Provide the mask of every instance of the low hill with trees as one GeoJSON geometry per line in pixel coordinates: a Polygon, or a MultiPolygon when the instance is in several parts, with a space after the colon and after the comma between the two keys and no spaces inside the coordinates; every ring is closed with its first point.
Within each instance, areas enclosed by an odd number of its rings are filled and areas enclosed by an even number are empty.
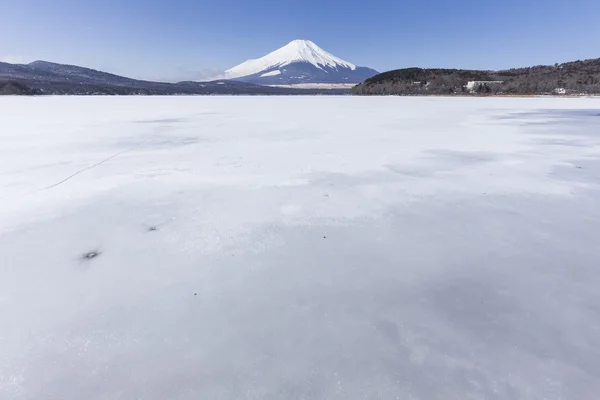
{"type": "Polygon", "coordinates": [[[379,74],[367,80],[353,89],[353,94],[364,95],[413,95],[456,94],[561,94],[600,94],[600,59],[592,59],[548,66],[538,66],[496,71],[474,70],[409,68],[390,71],[379,74]]]}

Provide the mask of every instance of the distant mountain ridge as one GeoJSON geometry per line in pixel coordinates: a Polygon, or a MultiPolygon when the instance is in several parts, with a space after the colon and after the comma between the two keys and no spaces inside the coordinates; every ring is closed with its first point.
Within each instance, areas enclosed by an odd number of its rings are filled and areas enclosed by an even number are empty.
{"type": "MultiPolygon", "coordinates": [[[[38,95],[42,94],[101,95],[204,95],[213,94],[272,95],[317,94],[349,94],[350,89],[329,89],[315,88],[305,89],[312,84],[292,80],[288,84],[277,80],[282,77],[301,75],[304,67],[310,68],[305,74],[330,74],[332,70],[343,73],[358,72],[361,68],[326,53],[321,53],[302,42],[290,52],[288,48],[273,66],[273,59],[245,63],[229,71],[233,78],[207,82],[195,82],[189,81],[174,83],[155,82],[138,80],[88,68],[42,61],[35,61],[29,64],[13,64],[0,62],[0,94],[38,95]],[[261,71],[248,76],[235,77],[264,67],[268,67],[266,72],[261,71]],[[280,85],[283,87],[272,87],[267,85],[280,85]]],[[[548,66],[538,66],[497,71],[411,68],[389,71],[370,77],[352,89],[352,93],[362,95],[400,94],[421,95],[475,93],[492,94],[600,94],[600,58],[588,60],[570,62],[548,66]]]]}
{"type": "Polygon", "coordinates": [[[193,82],[189,81],[174,83],[157,82],[138,80],[88,68],[39,60],[28,64],[13,64],[0,62],[0,80],[3,90],[0,94],[64,94],[81,95],[92,94],[115,95],[170,95],[181,94],[185,95],[196,94],[241,94],[252,95],[256,94],[267,95],[308,94],[339,94],[348,93],[348,90],[339,90],[327,91],[315,89],[307,89],[303,90],[262,86],[247,82],[227,80],[220,80],[208,82],[193,82]]]}
{"type": "Polygon", "coordinates": [[[41,60],[38,60],[28,64],[16,64],[0,63],[0,78],[35,80],[48,82],[65,81],[69,81],[85,83],[93,83],[117,85],[130,85],[137,82],[145,82],[116,75],[84,67],[64,64],[60,64],[41,60]]]}
{"type": "Polygon", "coordinates": [[[365,67],[360,67],[335,56],[308,40],[295,40],[261,58],[249,60],[224,72],[224,78],[264,85],[322,84],[358,84],[378,73],[373,69],[365,67]]]}

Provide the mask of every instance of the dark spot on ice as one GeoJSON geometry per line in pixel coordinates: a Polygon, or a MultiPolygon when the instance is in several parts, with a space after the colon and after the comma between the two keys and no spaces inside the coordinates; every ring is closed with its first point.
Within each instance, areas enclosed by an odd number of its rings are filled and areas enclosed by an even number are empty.
{"type": "Polygon", "coordinates": [[[379,331],[381,335],[390,341],[396,343],[401,340],[400,334],[398,326],[394,321],[384,320],[379,320],[373,324],[375,328],[379,331]]]}
{"type": "Polygon", "coordinates": [[[82,256],[83,259],[88,260],[94,259],[100,255],[100,252],[98,251],[89,251],[91,252],[84,253],[82,256]]]}
{"type": "Polygon", "coordinates": [[[148,231],[156,231],[159,229],[155,226],[152,226],[148,228],[148,231]]]}
{"type": "Polygon", "coordinates": [[[322,237],[325,239],[326,239],[326,236],[322,237]]]}
{"type": "Polygon", "coordinates": [[[582,169],[582,167],[580,166],[576,166],[577,169],[582,169]]]}
{"type": "Polygon", "coordinates": [[[194,293],[194,296],[197,296],[197,293],[194,293]]]}

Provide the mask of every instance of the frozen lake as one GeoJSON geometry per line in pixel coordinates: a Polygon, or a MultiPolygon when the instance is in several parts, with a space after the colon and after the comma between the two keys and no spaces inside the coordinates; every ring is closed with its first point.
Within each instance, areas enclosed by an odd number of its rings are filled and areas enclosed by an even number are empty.
{"type": "Polygon", "coordinates": [[[163,399],[557,399],[594,400],[600,394],[600,99],[515,98],[197,97],[0,97],[0,396],[1,400],[163,399]]]}

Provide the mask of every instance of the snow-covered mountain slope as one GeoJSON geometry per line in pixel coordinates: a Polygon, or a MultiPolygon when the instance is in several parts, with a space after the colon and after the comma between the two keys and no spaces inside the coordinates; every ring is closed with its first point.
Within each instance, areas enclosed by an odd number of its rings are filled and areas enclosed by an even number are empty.
{"type": "Polygon", "coordinates": [[[270,85],[309,83],[360,83],[376,74],[375,70],[364,67],[360,67],[335,56],[308,40],[295,40],[261,58],[249,60],[226,71],[224,78],[229,79],[235,79],[254,83],[270,85]]]}
{"type": "Polygon", "coordinates": [[[323,70],[323,67],[338,67],[338,66],[355,70],[356,66],[353,64],[336,57],[322,49],[312,42],[307,40],[295,40],[284,46],[274,51],[261,58],[247,61],[226,71],[228,77],[234,79],[256,74],[275,67],[282,67],[297,62],[306,62],[311,64],[318,68],[323,70]]]}

